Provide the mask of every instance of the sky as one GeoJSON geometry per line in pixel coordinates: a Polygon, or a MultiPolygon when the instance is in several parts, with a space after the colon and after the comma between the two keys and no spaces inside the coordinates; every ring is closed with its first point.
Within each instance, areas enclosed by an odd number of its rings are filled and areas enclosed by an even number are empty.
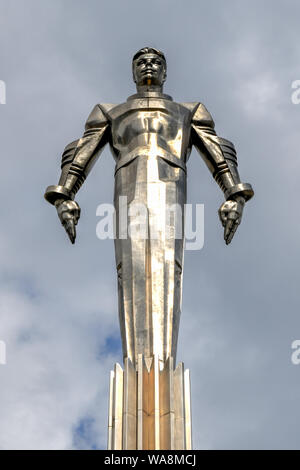
{"type": "Polygon", "coordinates": [[[300,365],[292,363],[292,342],[300,339],[299,278],[299,152],[300,106],[292,102],[292,82],[300,79],[300,3],[296,0],[211,0],[161,1],[113,0],[0,0],[0,79],[6,84],[6,104],[0,104],[1,173],[0,178],[0,340],[6,343],[6,365],[0,365],[0,449],[106,449],[109,373],[116,361],[122,362],[117,303],[117,287],[113,241],[96,238],[98,204],[113,202],[114,164],[109,148],[105,150],[76,198],[82,209],[75,246],[70,244],[53,208],[43,200],[44,188],[59,181],[61,153],[66,145],[82,135],[86,118],[96,103],[121,103],[135,92],[131,71],[132,55],[147,44],[165,51],[168,65],[168,77],[164,90],[176,101],[199,101],[204,103],[214,118],[218,135],[233,141],[237,150],[241,180],[253,184],[255,196],[245,207],[243,220],[231,244],[225,245],[217,211],[223,200],[222,193],[197,152],[193,150],[188,165],[188,202],[205,204],[205,240],[202,250],[185,252],[182,313],[177,358],[191,371],[192,395],[193,443],[195,449],[300,449],[299,426],[300,365]]]}

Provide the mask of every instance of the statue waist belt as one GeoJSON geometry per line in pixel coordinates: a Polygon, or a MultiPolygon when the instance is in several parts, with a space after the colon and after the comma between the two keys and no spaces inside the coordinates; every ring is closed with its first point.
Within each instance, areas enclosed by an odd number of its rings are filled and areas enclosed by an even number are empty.
{"type": "MultiPolygon", "coordinates": [[[[134,160],[138,157],[149,158],[149,156],[154,150],[149,147],[139,147],[139,149],[136,149],[121,157],[117,162],[115,168],[115,174],[119,169],[128,164],[134,160]]],[[[180,168],[186,172],[186,165],[183,159],[180,159],[161,148],[156,148],[156,157],[161,158],[171,164],[180,168]]]]}

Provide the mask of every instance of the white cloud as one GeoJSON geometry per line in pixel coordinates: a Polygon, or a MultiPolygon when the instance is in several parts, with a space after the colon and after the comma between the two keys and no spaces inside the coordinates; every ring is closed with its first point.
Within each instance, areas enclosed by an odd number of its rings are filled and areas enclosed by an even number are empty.
{"type": "Polygon", "coordinates": [[[244,80],[236,91],[239,99],[239,102],[249,116],[253,119],[261,119],[270,115],[270,111],[272,110],[272,121],[276,117],[280,117],[280,111],[276,108],[279,90],[279,85],[273,77],[269,76],[254,76],[244,80]]]}
{"type": "Polygon", "coordinates": [[[254,184],[256,195],[246,208],[243,222],[231,246],[225,247],[216,212],[223,196],[197,155],[189,161],[189,202],[205,202],[205,246],[199,253],[186,254],[183,306],[178,356],[191,371],[195,446],[207,448],[298,448],[299,396],[299,370],[290,364],[290,344],[299,329],[298,206],[298,158],[299,110],[290,102],[290,83],[298,78],[299,56],[299,6],[296,1],[291,9],[280,3],[252,1],[246,4],[233,0],[208,3],[191,0],[188,8],[182,3],[154,1],[154,7],[146,13],[141,2],[110,2],[106,4],[90,0],[88,6],[80,0],[54,0],[50,3],[28,0],[17,5],[2,1],[0,40],[2,45],[1,78],[7,85],[8,103],[0,107],[1,175],[0,193],[1,201],[0,340],[7,342],[7,365],[0,367],[0,447],[4,449],[105,447],[109,370],[121,355],[107,346],[108,339],[119,336],[113,244],[96,239],[96,207],[101,202],[112,202],[113,162],[106,150],[78,196],[82,209],[76,246],[70,245],[53,209],[41,199],[45,187],[58,181],[60,153],[68,142],[81,135],[84,121],[96,101],[119,102],[135,91],[131,78],[131,54],[148,42],[164,50],[170,63],[165,91],[178,100],[202,100],[213,113],[218,129],[237,144],[241,178],[254,184]]]}

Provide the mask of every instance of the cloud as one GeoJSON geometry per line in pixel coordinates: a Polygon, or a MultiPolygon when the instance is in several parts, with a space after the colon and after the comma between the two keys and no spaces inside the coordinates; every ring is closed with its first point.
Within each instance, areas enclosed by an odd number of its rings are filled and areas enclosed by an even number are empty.
{"type": "Polygon", "coordinates": [[[177,359],[191,369],[194,442],[195,448],[298,448],[299,398],[299,370],[290,362],[291,344],[300,334],[298,279],[299,227],[297,223],[298,201],[298,141],[300,108],[291,103],[291,82],[299,78],[299,3],[292,0],[289,4],[253,1],[246,4],[233,0],[208,2],[191,0],[188,4],[154,0],[150,7],[144,2],[108,2],[69,0],[44,3],[34,0],[16,3],[1,2],[1,80],[6,81],[7,103],[0,106],[1,171],[0,290],[0,339],[7,344],[7,365],[1,366],[0,415],[0,449],[46,449],[105,448],[109,373],[115,361],[121,361],[117,304],[115,262],[112,241],[99,241],[96,236],[96,208],[100,202],[112,203],[114,162],[107,148],[77,197],[82,209],[76,246],[70,245],[53,209],[42,198],[46,186],[58,182],[60,153],[66,144],[81,136],[85,120],[96,102],[122,102],[135,91],[131,78],[131,57],[135,51],[147,44],[163,49],[168,59],[168,79],[164,90],[178,101],[203,101],[212,113],[219,133],[236,143],[242,180],[253,183],[256,195],[246,208],[243,222],[231,246],[224,246],[217,211],[223,199],[222,194],[199,156],[193,151],[188,168],[188,203],[205,203],[205,245],[200,252],[186,252],[181,326],[177,359]]]}

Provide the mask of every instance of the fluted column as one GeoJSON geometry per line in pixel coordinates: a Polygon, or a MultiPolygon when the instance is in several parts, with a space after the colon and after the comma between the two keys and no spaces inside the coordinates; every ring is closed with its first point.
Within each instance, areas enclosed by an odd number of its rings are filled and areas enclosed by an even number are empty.
{"type": "Polygon", "coordinates": [[[173,358],[169,358],[163,364],[158,359],[158,355],[146,360],[141,353],[135,367],[127,357],[124,364],[124,371],[118,363],[111,373],[110,382],[108,433],[108,450],[188,450],[192,449],[191,424],[190,385],[189,370],[184,370],[184,366],[181,362],[174,371],[173,358]]]}

